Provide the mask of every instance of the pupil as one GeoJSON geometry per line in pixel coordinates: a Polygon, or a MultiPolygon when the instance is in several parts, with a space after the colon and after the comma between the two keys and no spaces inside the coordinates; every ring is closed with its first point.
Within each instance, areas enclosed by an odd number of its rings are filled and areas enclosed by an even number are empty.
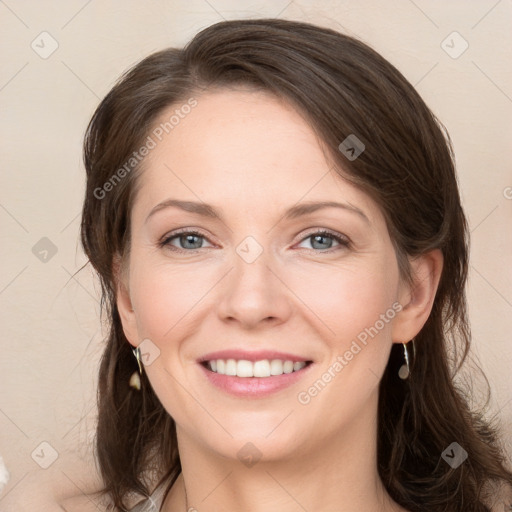
{"type": "MultiPolygon", "coordinates": [[[[325,244],[325,240],[329,240],[329,238],[324,235],[316,235],[312,238],[314,238],[314,243],[318,240],[320,240],[320,243],[323,240],[325,244]]],[[[326,248],[324,247],[319,247],[322,248],[326,248]]]]}
{"type": "MultiPolygon", "coordinates": [[[[190,243],[193,245],[194,245],[194,243],[193,239],[196,238],[200,238],[196,235],[190,234],[182,237],[182,240],[184,237],[185,241],[185,244],[190,243]]],[[[193,248],[199,248],[194,246],[193,248]]],[[[199,245],[200,247],[200,243],[199,241],[199,245]]],[[[197,246],[197,241],[196,244],[197,246]]]]}

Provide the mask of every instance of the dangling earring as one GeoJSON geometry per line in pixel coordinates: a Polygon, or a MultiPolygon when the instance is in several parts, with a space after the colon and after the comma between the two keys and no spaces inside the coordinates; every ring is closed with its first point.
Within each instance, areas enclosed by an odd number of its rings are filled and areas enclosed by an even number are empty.
{"type": "MultiPolygon", "coordinates": [[[[410,374],[410,365],[408,349],[407,344],[403,343],[405,364],[402,365],[399,370],[398,374],[400,378],[404,380],[409,378],[410,374]]],[[[415,350],[414,339],[411,341],[413,349],[413,354],[415,357],[415,350]]]]}
{"type": "Polygon", "coordinates": [[[141,380],[140,378],[142,374],[141,353],[140,348],[138,347],[135,349],[131,349],[137,361],[139,369],[139,372],[135,371],[131,376],[129,381],[129,385],[135,389],[140,390],[141,388],[141,380]]]}

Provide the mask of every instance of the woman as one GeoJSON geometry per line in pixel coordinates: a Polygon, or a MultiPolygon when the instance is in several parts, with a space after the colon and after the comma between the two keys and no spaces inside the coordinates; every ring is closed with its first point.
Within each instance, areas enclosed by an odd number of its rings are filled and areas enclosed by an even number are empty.
{"type": "Polygon", "coordinates": [[[469,411],[468,397],[453,378],[467,355],[470,338],[464,292],[468,267],[468,230],[459,195],[449,138],[414,89],[394,67],[364,43],[330,30],[299,22],[263,19],[220,22],[200,32],[183,50],[168,49],[149,56],[123,76],[98,107],[89,126],[85,142],[87,185],[81,231],[84,250],[101,279],[111,329],[100,367],[97,456],[105,493],[119,511],[146,497],[134,510],[196,511],[242,510],[381,511],[470,511],[507,510],[498,490],[512,485],[512,476],[495,431],[478,413],[469,411]]]}

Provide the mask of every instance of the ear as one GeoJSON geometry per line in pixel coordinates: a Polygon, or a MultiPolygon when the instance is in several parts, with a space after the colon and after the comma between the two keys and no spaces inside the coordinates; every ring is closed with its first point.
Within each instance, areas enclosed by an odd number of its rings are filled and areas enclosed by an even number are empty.
{"type": "Polygon", "coordinates": [[[404,307],[396,316],[392,328],[392,340],[396,343],[407,343],[418,334],[430,315],[443,268],[443,255],[440,249],[434,249],[415,258],[410,261],[413,279],[413,285],[401,284],[398,302],[404,307]]]}
{"type": "Polygon", "coordinates": [[[118,311],[120,315],[124,333],[128,341],[135,347],[139,346],[139,341],[137,325],[135,313],[131,301],[128,283],[128,274],[123,267],[122,260],[120,256],[116,254],[113,260],[113,270],[115,282],[116,298],[116,303],[118,311]]]}

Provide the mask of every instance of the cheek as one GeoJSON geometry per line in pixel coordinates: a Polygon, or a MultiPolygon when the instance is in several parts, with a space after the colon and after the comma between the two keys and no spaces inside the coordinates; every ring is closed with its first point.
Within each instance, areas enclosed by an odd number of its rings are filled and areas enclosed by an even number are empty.
{"type": "MultiPolygon", "coordinates": [[[[311,262],[283,267],[279,273],[286,286],[280,293],[289,294],[286,287],[292,292],[288,300],[296,302],[296,308],[306,316],[322,337],[338,340],[343,344],[357,336],[361,331],[375,324],[381,314],[385,313],[394,299],[394,274],[392,262],[369,258],[365,261],[355,261],[342,265],[319,264],[311,262]]],[[[208,302],[213,309],[218,300],[211,301],[216,295],[215,285],[220,284],[221,278],[226,272],[225,268],[210,262],[200,267],[196,265],[174,265],[140,258],[130,277],[132,301],[137,314],[137,322],[141,339],[147,337],[157,342],[172,338],[194,318],[194,313],[204,308],[208,302]]]]}
{"type": "Polygon", "coordinates": [[[315,376],[305,382],[296,399],[306,417],[324,418],[324,428],[334,431],[341,425],[350,423],[370,400],[375,400],[375,394],[388,360],[391,347],[391,325],[396,311],[391,307],[395,299],[395,288],[393,266],[377,265],[346,268],[335,272],[330,269],[309,278],[305,275],[294,283],[296,292],[313,312],[310,323],[314,322],[325,334],[323,338],[328,356],[315,376]],[[328,420],[325,411],[330,411],[328,420]]]}
{"type": "MultiPolygon", "coordinates": [[[[313,273],[310,267],[289,271],[284,280],[305,305],[300,309],[310,316],[310,321],[317,325],[326,338],[334,341],[340,349],[357,337],[364,329],[374,325],[377,320],[390,308],[395,296],[393,283],[394,275],[393,268],[377,260],[355,261],[342,266],[319,266],[313,273]]],[[[386,324],[385,330],[391,324],[386,324]]]]}
{"type": "Polygon", "coordinates": [[[135,268],[131,276],[131,289],[132,301],[137,317],[137,322],[140,336],[150,338],[157,344],[174,337],[175,333],[186,326],[188,321],[194,317],[194,311],[201,307],[202,301],[208,300],[209,292],[214,292],[213,287],[218,280],[218,272],[211,266],[206,266],[198,272],[198,266],[188,265],[173,265],[160,262],[153,262],[148,259],[135,268]]]}

